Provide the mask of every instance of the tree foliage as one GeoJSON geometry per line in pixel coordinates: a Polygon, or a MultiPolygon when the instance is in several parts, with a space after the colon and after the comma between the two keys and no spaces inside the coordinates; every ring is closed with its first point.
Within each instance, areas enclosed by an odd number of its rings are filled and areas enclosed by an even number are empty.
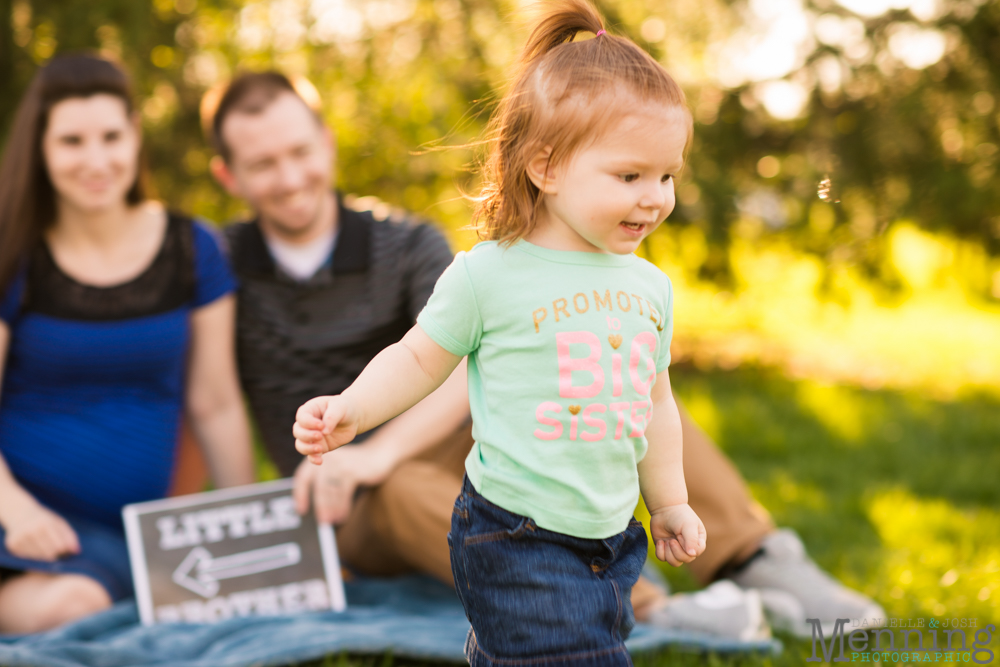
{"type": "MultiPolygon", "coordinates": [[[[706,0],[697,3],[668,0],[602,0],[611,30],[630,35],[663,61],[687,89],[697,128],[688,167],[678,184],[679,207],[671,220],[703,230],[708,245],[698,263],[702,274],[726,279],[728,245],[734,236],[777,236],[833,262],[855,262],[891,283],[882,262],[884,229],[899,218],[976,242],[993,253],[1000,251],[1000,194],[994,185],[1000,140],[1000,2],[979,0],[706,0]],[[830,178],[826,201],[817,197],[817,184],[830,178]],[[757,62],[759,73],[742,71],[757,62]]],[[[222,220],[240,211],[208,177],[209,150],[201,132],[197,109],[203,92],[241,68],[278,67],[307,77],[316,85],[339,144],[339,184],[345,191],[372,194],[459,228],[467,223],[469,210],[461,193],[475,191],[470,144],[479,138],[492,100],[503,85],[504,71],[525,38],[520,2],[493,0],[105,0],[72,4],[55,0],[0,0],[0,11],[11,18],[0,26],[0,73],[5,89],[0,108],[4,128],[33,69],[57,52],[90,47],[119,58],[135,76],[156,190],[170,205],[222,220]],[[464,148],[426,150],[439,145],[464,148]]]]}

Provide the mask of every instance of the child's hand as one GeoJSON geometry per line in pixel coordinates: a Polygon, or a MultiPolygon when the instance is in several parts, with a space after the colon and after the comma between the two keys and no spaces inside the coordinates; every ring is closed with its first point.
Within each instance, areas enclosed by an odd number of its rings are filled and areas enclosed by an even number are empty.
{"type": "Polygon", "coordinates": [[[317,397],[308,401],[298,409],[293,430],[296,449],[316,465],[321,465],[323,461],[322,455],[352,441],[357,433],[358,427],[357,415],[350,401],[342,395],[317,397]]]}
{"type": "Polygon", "coordinates": [[[687,504],[678,504],[664,507],[651,512],[650,529],[655,542],[656,556],[660,561],[665,561],[675,567],[693,560],[704,551],[706,544],[706,530],[701,520],[687,504]]]}

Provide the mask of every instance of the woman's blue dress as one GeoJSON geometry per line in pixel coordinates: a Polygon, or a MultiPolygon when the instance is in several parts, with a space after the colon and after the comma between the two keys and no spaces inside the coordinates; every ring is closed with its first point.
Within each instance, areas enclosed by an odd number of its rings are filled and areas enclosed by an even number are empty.
{"type": "Polygon", "coordinates": [[[50,563],[20,559],[7,552],[0,527],[0,568],[19,571],[76,572],[96,578],[115,600],[132,594],[131,581],[120,511],[124,504],[160,498],[168,493],[183,408],[192,311],[232,292],[235,284],[214,234],[205,226],[171,214],[159,254],[141,275],[124,284],[108,287],[82,285],[60,271],[42,243],[0,299],[0,315],[11,331],[0,397],[0,451],[18,482],[42,503],[70,521],[81,539],[82,553],[50,563]]]}

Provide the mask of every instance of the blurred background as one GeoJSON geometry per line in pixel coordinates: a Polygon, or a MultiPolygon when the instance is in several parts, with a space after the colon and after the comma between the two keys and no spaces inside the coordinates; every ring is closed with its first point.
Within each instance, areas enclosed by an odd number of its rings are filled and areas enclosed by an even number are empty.
{"type": "MultiPolygon", "coordinates": [[[[613,32],[628,35],[658,58],[685,87],[696,126],[689,164],[678,181],[678,209],[642,250],[671,276],[677,293],[674,385],[695,417],[736,462],[778,523],[797,528],[821,566],[874,597],[895,617],[1000,618],[1000,188],[1000,2],[989,0],[605,0],[598,2],[613,32]]],[[[443,227],[456,250],[471,247],[470,206],[461,194],[476,192],[474,143],[526,34],[520,21],[524,2],[491,0],[0,0],[0,125],[6,133],[14,106],[36,67],[58,52],[89,48],[121,60],[135,77],[155,191],[169,206],[222,222],[244,213],[208,176],[209,152],[197,113],[204,92],[242,68],[277,67],[312,80],[339,141],[339,188],[417,212],[443,227]]],[[[669,573],[677,588],[693,586],[683,573],[669,573]]]]}

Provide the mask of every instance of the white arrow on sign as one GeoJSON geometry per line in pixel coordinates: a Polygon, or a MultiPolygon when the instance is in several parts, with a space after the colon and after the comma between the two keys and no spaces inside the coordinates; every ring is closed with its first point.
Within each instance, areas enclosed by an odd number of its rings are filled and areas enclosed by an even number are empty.
{"type": "Polygon", "coordinates": [[[215,558],[204,547],[195,547],[185,558],[173,573],[172,578],[175,583],[206,598],[214,597],[219,591],[219,579],[228,579],[282,568],[298,564],[301,560],[301,549],[297,543],[292,542],[215,558]]]}

